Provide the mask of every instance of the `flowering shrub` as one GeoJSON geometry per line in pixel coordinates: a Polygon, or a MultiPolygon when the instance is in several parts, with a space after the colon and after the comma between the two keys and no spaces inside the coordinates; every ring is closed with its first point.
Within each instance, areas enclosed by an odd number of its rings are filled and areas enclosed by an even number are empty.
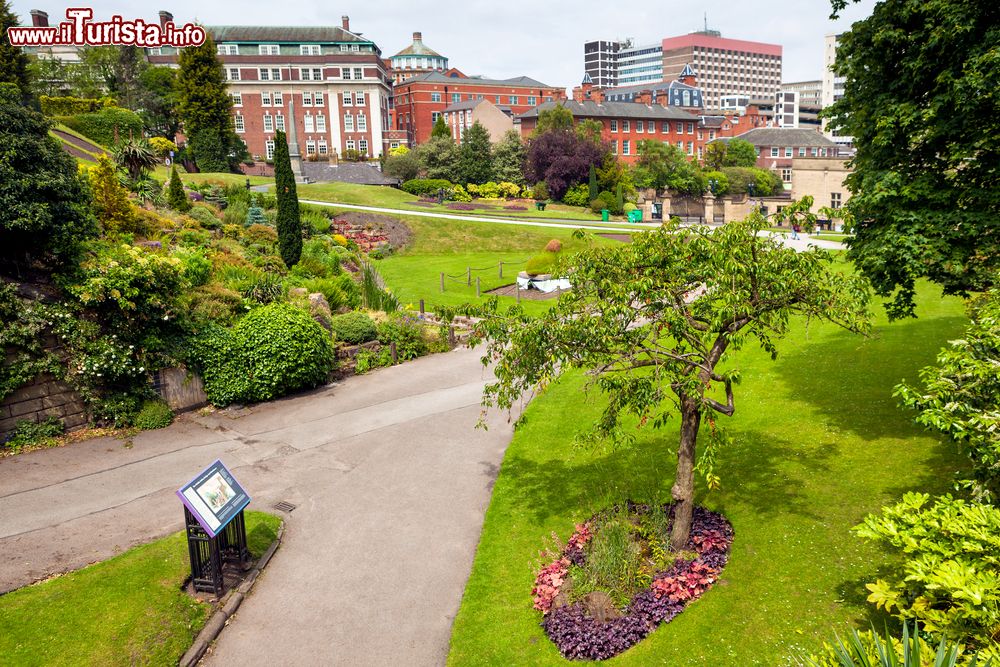
{"type": "Polygon", "coordinates": [[[474,205],[467,203],[456,203],[452,202],[447,204],[447,208],[454,210],[458,210],[469,211],[477,209],[474,205]]]}
{"type": "MultiPolygon", "coordinates": [[[[691,537],[684,550],[699,554],[694,559],[676,558],[665,568],[655,573],[650,584],[632,597],[617,614],[609,616],[602,622],[591,616],[583,600],[555,605],[567,582],[573,582],[568,590],[572,596],[575,573],[585,566],[597,523],[624,511],[644,524],[659,509],[628,502],[624,508],[613,508],[579,525],[559,554],[538,572],[533,590],[534,607],[543,613],[542,628],[564,656],[570,659],[603,660],[623,652],[649,635],[659,624],[668,622],[713,585],[727,561],[733,534],[732,527],[722,516],[699,507],[694,508],[691,537]]],[[[672,517],[672,505],[664,505],[660,516],[672,517]]],[[[639,539],[647,540],[647,533],[637,528],[639,539]]]]}
{"type": "Polygon", "coordinates": [[[528,209],[527,208],[523,206],[515,204],[511,204],[513,205],[508,205],[504,206],[504,209],[507,210],[524,211],[528,209]]]}

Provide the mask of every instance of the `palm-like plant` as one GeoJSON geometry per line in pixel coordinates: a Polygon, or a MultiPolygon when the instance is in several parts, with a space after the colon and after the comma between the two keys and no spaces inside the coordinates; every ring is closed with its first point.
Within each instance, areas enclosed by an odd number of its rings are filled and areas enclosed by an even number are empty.
{"type": "Polygon", "coordinates": [[[958,644],[942,639],[935,650],[919,637],[919,626],[915,625],[911,634],[909,623],[904,623],[901,641],[897,642],[891,639],[882,639],[876,631],[862,634],[855,630],[846,642],[837,635],[834,647],[827,646],[822,656],[808,656],[801,664],[807,667],[992,667],[992,658],[980,663],[978,656],[966,657],[961,655],[962,647],[958,644]]]}
{"type": "Polygon", "coordinates": [[[130,138],[120,142],[114,151],[114,159],[117,166],[125,169],[133,181],[140,181],[157,163],[157,159],[153,151],[145,139],[130,138]]]}

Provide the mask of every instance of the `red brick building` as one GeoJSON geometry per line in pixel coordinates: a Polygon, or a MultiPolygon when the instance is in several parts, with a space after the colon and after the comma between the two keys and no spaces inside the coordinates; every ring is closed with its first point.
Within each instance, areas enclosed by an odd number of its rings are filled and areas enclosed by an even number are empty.
{"type": "MultiPolygon", "coordinates": [[[[390,132],[389,111],[391,82],[379,49],[375,43],[350,30],[349,19],[345,15],[340,26],[205,26],[216,44],[233,102],[233,126],[255,160],[268,160],[273,156],[275,131],[289,131],[291,123],[295,122],[300,151],[303,156],[315,155],[322,159],[354,150],[375,158],[394,144],[406,143],[405,137],[390,132]]],[[[147,60],[156,65],[177,65],[177,49],[165,48],[147,50],[147,60]]],[[[168,12],[160,12],[161,23],[174,20],[168,12]]]]}
{"type": "MultiPolygon", "coordinates": [[[[699,116],[679,108],[631,102],[604,102],[571,100],[562,103],[573,115],[575,121],[592,120],[600,122],[602,126],[602,138],[611,143],[613,152],[623,161],[630,165],[638,160],[638,141],[653,140],[675,145],[691,157],[699,157],[705,141],[699,127],[699,116]]],[[[558,103],[554,101],[545,103],[520,115],[522,136],[528,136],[535,129],[539,113],[556,107],[558,103]]]]}
{"type": "Polygon", "coordinates": [[[522,114],[544,103],[565,99],[565,89],[548,86],[525,76],[499,80],[476,77],[467,77],[456,71],[449,73],[429,72],[408,78],[395,85],[393,97],[394,130],[406,131],[410,144],[418,144],[429,140],[435,122],[448,106],[467,100],[485,99],[498,106],[509,107],[514,115],[522,114]]]}

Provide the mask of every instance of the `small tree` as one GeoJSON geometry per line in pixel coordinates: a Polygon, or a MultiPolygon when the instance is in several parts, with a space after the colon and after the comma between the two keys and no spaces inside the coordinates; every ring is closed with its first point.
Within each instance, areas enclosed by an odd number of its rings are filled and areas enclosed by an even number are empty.
{"type": "Polygon", "coordinates": [[[706,170],[719,170],[725,166],[726,142],[719,140],[714,140],[707,144],[704,149],[703,156],[703,164],[706,170]]]}
{"type": "Polygon", "coordinates": [[[100,155],[96,166],[92,167],[89,171],[93,209],[96,216],[108,231],[118,230],[130,226],[135,217],[134,208],[128,198],[128,191],[121,185],[115,166],[107,155],[100,155]]]}
{"type": "Polygon", "coordinates": [[[249,227],[253,225],[261,225],[266,224],[266,217],[262,208],[256,205],[251,205],[248,210],[244,226],[249,227]]]}
{"type": "Polygon", "coordinates": [[[729,140],[725,147],[725,153],[723,162],[723,166],[732,167],[756,167],[757,159],[756,147],[748,141],[736,138],[729,140]]]}
{"type": "Polygon", "coordinates": [[[405,181],[417,178],[420,168],[420,163],[415,151],[408,151],[404,153],[391,154],[386,157],[383,167],[383,173],[389,176],[405,181]]]}
{"type": "Polygon", "coordinates": [[[419,146],[416,150],[418,160],[426,178],[435,179],[443,179],[451,181],[458,179],[458,170],[459,148],[449,136],[434,138],[419,146]]]}
{"type": "Polygon", "coordinates": [[[526,164],[526,175],[529,182],[546,181],[550,196],[560,201],[570,186],[586,181],[591,166],[601,164],[606,153],[610,153],[606,145],[598,145],[580,137],[570,129],[556,129],[539,135],[532,139],[528,149],[526,164]]]}
{"type": "Polygon", "coordinates": [[[542,387],[570,369],[584,369],[608,399],[605,409],[594,425],[579,436],[585,440],[633,440],[622,419],[630,415],[642,426],[665,427],[673,409],[681,414],[675,483],[671,492],[676,504],[670,543],[674,549],[683,549],[689,538],[693,506],[695,468],[701,466],[711,489],[720,483],[711,466],[715,451],[711,445],[699,463],[695,452],[701,425],[708,426],[714,444],[720,437],[714,414],[732,415],[735,409],[733,387],[740,377],[737,369],[718,370],[727,360],[727,352],[754,340],[773,356],[778,355],[775,341],[786,333],[791,316],[798,314],[831,321],[853,332],[866,332],[869,325],[867,282],[831,270],[832,256],[819,250],[797,253],[772,237],[758,236],[770,223],[757,212],[744,221],[731,223],[717,230],[698,227],[686,229],[674,221],[655,231],[633,235],[631,244],[593,247],[580,253],[556,272],[573,276],[573,290],[560,295],[557,304],[541,317],[528,317],[516,306],[501,314],[494,298],[483,310],[483,318],[475,327],[473,342],[486,342],[483,364],[493,364],[496,381],[484,389],[483,404],[508,409],[526,393],[542,387]]]}
{"type": "Polygon", "coordinates": [[[302,231],[295,179],[290,160],[285,132],[279,131],[275,135],[275,147],[274,156],[277,209],[276,224],[278,235],[279,252],[286,266],[290,268],[300,260],[302,246],[302,231]]]}
{"type": "Polygon", "coordinates": [[[459,150],[458,169],[460,183],[467,183],[482,184],[490,180],[492,173],[492,152],[489,131],[477,120],[473,125],[464,132],[459,150]]]}
{"type": "Polygon", "coordinates": [[[552,108],[539,112],[537,121],[533,136],[539,136],[547,132],[555,130],[568,130],[573,128],[574,124],[574,118],[571,111],[561,104],[557,104],[552,108]]]}
{"type": "Polygon", "coordinates": [[[172,166],[168,187],[167,196],[167,202],[169,207],[174,210],[181,212],[186,212],[191,209],[192,205],[185,192],[181,181],[177,172],[176,166],[172,166]]]}
{"type": "Polygon", "coordinates": [[[637,147],[640,156],[634,171],[636,186],[660,189],[666,189],[690,195],[700,195],[705,189],[704,178],[696,164],[689,160],[683,151],[675,146],[657,141],[646,140],[638,142],[637,147]]]}
{"type": "Polygon", "coordinates": [[[526,154],[525,147],[520,134],[517,130],[508,130],[493,148],[493,180],[497,182],[511,182],[521,186],[525,185],[524,170],[524,165],[526,154]]]}
{"type": "Polygon", "coordinates": [[[591,164],[589,168],[588,185],[588,201],[593,201],[598,198],[599,191],[596,173],[596,168],[594,164],[591,164]]]}
{"type": "Polygon", "coordinates": [[[133,181],[142,180],[157,163],[157,159],[148,141],[130,137],[119,143],[114,150],[115,165],[126,170],[133,181]]]}
{"type": "Polygon", "coordinates": [[[432,128],[431,137],[433,139],[442,138],[446,138],[453,141],[452,133],[445,122],[443,116],[439,115],[432,128]]]}
{"type": "Polygon", "coordinates": [[[231,110],[232,102],[227,91],[222,64],[218,58],[215,45],[209,35],[202,45],[186,47],[179,52],[176,86],[178,112],[189,140],[189,146],[200,171],[225,172],[230,168],[230,154],[234,152],[236,140],[232,125],[231,110]]]}

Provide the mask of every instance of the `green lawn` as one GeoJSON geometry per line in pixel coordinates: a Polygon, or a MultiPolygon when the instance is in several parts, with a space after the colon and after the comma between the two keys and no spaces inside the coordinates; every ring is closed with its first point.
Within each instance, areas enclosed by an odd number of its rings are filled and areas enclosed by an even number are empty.
{"type": "MultiPolygon", "coordinates": [[[[431,218],[401,216],[414,232],[414,242],[403,251],[378,262],[376,266],[390,289],[404,305],[410,304],[415,308],[422,297],[429,311],[436,304],[454,306],[476,302],[476,279],[478,275],[484,298],[487,290],[503,285],[511,284],[528,259],[541,252],[550,239],[559,239],[567,253],[582,248],[587,241],[572,239],[573,229],[524,227],[512,225],[496,225],[431,218]],[[472,271],[472,285],[466,285],[465,275],[468,267],[482,270],[472,271]],[[446,273],[445,292],[440,291],[440,272],[446,273]],[[504,279],[499,278],[499,261],[504,260],[504,279]]],[[[536,311],[546,308],[553,302],[531,302],[521,300],[527,310],[536,311]]],[[[594,243],[618,243],[599,237],[593,237],[594,243]]]]}
{"type": "MultiPolygon", "coordinates": [[[[212,605],[197,602],[179,588],[191,571],[183,532],[130,550],[114,558],[65,575],[14,591],[0,597],[0,663],[22,665],[95,665],[176,664],[207,620],[212,610],[212,605]]],[[[249,547],[256,558],[274,541],[280,521],[278,517],[258,512],[248,512],[246,516],[249,547]]]]}
{"type": "MultiPolygon", "coordinates": [[[[559,219],[600,223],[600,216],[579,207],[572,207],[561,204],[549,204],[544,211],[535,211],[534,202],[526,201],[514,202],[528,208],[524,211],[511,211],[503,208],[508,202],[489,200],[478,200],[482,203],[495,206],[490,210],[478,209],[467,211],[449,209],[446,205],[435,205],[426,206],[417,204],[419,197],[391,187],[359,185],[344,183],[303,184],[297,188],[298,198],[337,203],[394,208],[418,211],[470,215],[548,220],[559,219]]],[[[620,215],[612,219],[620,222],[624,220],[620,215]]]]}
{"type": "Polygon", "coordinates": [[[846,242],[850,236],[845,234],[826,232],[824,233],[819,233],[810,235],[811,238],[830,241],[841,242],[846,242]]]}
{"type": "MultiPolygon", "coordinates": [[[[735,529],[735,542],[721,582],[672,622],[611,662],[620,665],[785,665],[791,650],[816,647],[836,630],[843,635],[852,625],[865,628],[873,617],[864,586],[889,559],[886,553],[849,533],[866,514],[898,499],[906,490],[945,492],[963,459],[952,446],[915,427],[890,394],[900,379],[916,380],[918,368],[933,362],[936,351],[967,323],[960,300],[940,297],[940,289],[923,284],[919,293],[919,319],[889,324],[882,318],[872,339],[860,339],[830,326],[795,322],[776,362],[761,350],[748,347],[735,358],[745,380],[736,388],[736,416],[722,419],[735,443],[720,454],[721,491],[698,492],[700,502],[727,515],[735,529]]],[[[675,465],[676,421],[656,435],[640,430],[637,445],[609,451],[576,450],[571,444],[572,432],[599,413],[600,400],[582,393],[579,375],[559,381],[528,407],[527,419],[508,449],[494,488],[473,570],[453,629],[449,665],[566,665],[539,627],[540,615],[532,609],[531,590],[541,551],[553,530],[565,541],[577,523],[597,510],[622,499],[668,499],[675,465]]]]}
{"type": "MultiPolygon", "coordinates": [[[[270,177],[216,172],[194,173],[185,173],[179,167],[179,176],[184,184],[200,184],[206,181],[226,185],[245,185],[247,179],[249,178],[252,185],[266,185],[274,183],[274,179],[270,177]]],[[[156,178],[164,181],[170,177],[170,168],[160,163],[154,170],[152,175],[156,178]]]]}

